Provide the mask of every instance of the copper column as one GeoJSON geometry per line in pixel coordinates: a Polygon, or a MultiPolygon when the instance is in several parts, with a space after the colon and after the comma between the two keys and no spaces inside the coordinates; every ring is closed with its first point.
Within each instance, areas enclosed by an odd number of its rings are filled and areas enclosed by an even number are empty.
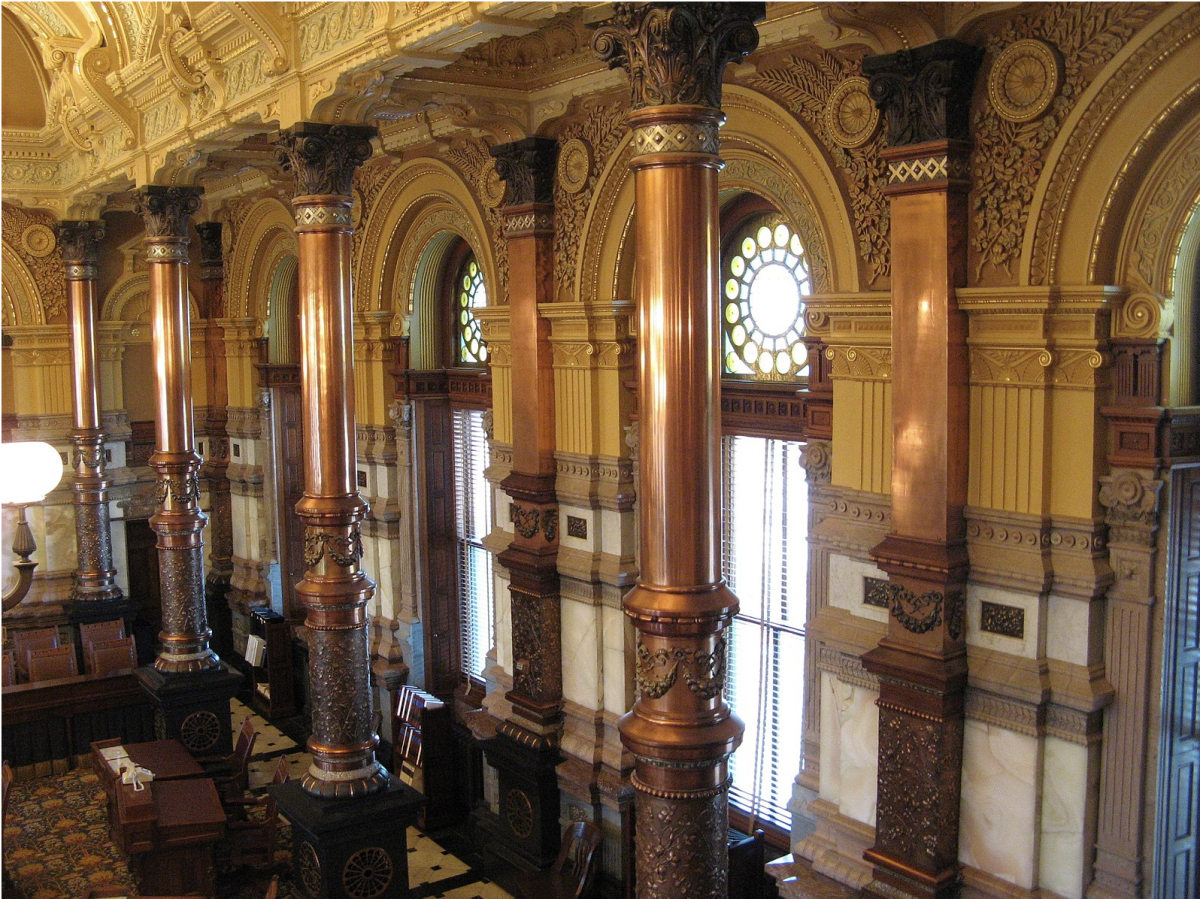
{"type": "Polygon", "coordinates": [[[720,560],[719,376],[719,243],[718,188],[721,77],[726,63],[743,57],[758,45],[754,21],[764,14],[762,3],[619,4],[593,37],[593,48],[609,65],[626,67],[630,77],[636,201],[637,297],[640,319],[640,480],[641,570],[638,583],[623,601],[637,629],[636,684],[639,698],[619,723],[623,743],[635,755],[637,895],[642,898],[713,899],[727,896],[728,758],[741,742],[743,726],[722,698],[726,659],[725,633],[739,604],[722,579],[720,560]]]}
{"type": "Polygon", "coordinates": [[[366,795],[387,788],[389,775],[375,760],[376,735],[372,732],[367,607],[375,586],[360,568],[363,549],[360,524],[370,508],[357,491],[351,271],[351,189],[354,170],[372,154],[370,127],[302,124],[276,137],[279,160],[295,174],[293,205],[299,258],[298,287],[300,306],[305,491],[295,510],[305,524],[305,576],[294,591],[307,610],[305,625],[311,630],[310,678],[312,693],[312,735],[307,744],[315,760],[300,784],[307,793],[323,797],[366,795]]]}
{"type": "Polygon", "coordinates": [[[498,558],[509,570],[514,669],[512,690],[506,696],[513,704],[516,721],[501,723],[500,731],[528,745],[556,745],[562,698],[561,621],[557,559],[559,511],[555,491],[555,423],[553,371],[548,322],[538,313],[538,304],[553,299],[553,183],[557,153],[556,141],[534,137],[492,148],[498,174],[507,182],[508,196],[504,225],[509,251],[509,298],[512,340],[513,469],[502,485],[511,498],[515,534],[511,544],[498,558]]]}
{"type": "Polygon", "coordinates": [[[78,560],[71,600],[73,617],[84,619],[111,616],[111,603],[88,607],[92,602],[121,600],[122,593],[115,581],[116,570],[113,566],[108,493],[110,483],[106,476],[104,449],[105,435],[101,427],[100,402],[96,372],[95,329],[96,283],[98,276],[98,245],[104,234],[103,223],[96,221],[63,221],[58,226],[58,240],[62,247],[71,321],[73,385],[73,485],[78,553],[78,560]]]}
{"type": "Polygon", "coordinates": [[[196,225],[201,251],[200,279],[200,297],[201,313],[208,326],[206,331],[207,363],[205,374],[208,402],[207,434],[210,445],[200,474],[207,480],[210,500],[209,542],[207,587],[222,598],[230,583],[233,568],[230,487],[226,473],[229,465],[229,444],[227,432],[228,398],[224,335],[217,322],[224,315],[224,273],[222,255],[222,224],[218,222],[203,222],[196,225]]]}
{"type": "Polygon", "coordinates": [[[199,205],[200,188],[149,185],[137,192],[137,207],[145,223],[147,261],[149,266],[156,405],[156,448],[149,461],[158,476],[158,511],[149,521],[158,538],[163,629],[159,636],[162,646],[153,668],[167,675],[220,670],[220,661],[209,647],[210,634],[205,613],[202,531],[207,520],[200,508],[199,472],[200,460],[194,448],[192,401],[190,315],[188,291],[188,223],[199,205]]]}
{"type": "Polygon", "coordinates": [[[967,665],[964,626],[965,588],[968,572],[963,511],[967,493],[968,401],[966,315],[957,309],[955,289],[965,285],[970,101],[981,50],[950,40],[864,61],[872,96],[887,116],[892,232],[893,443],[892,532],[871,554],[889,577],[890,616],[886,638],[862,658],[865,667],[880,678],[877,843],[864,854],[874,865],[874,879],[863,895],[891,899],[944,899],[957,893],[960,877],[958,861],[960,792],[967,665]]]}

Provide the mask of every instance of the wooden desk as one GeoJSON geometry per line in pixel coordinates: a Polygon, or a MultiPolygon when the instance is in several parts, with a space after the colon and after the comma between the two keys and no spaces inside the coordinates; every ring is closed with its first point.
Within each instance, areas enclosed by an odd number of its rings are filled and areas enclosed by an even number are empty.
{"type": "Polygon", "coordinates": [[[200,892],[209,897],[215,896],[216,882],[213,852],[214,844],[224,836],[226,818],[214,782],[206,778],[153,781],[141,791],[135,791],[131,785],[116,783],[114,815],[110,815],[113,842],[129,857],[141,893],[162,895],[200,892]]]}
{"type": "MultiPolygon", "coordinates": [[[[132,763],[153,772],[155,782],[202,777],[206,771],[192,756],[179,740],[170,739],[123,745],[132,763]]],[[[92,744],[93,766],[111,802],[116,793],[115,788],[120,777],[102,756],[101,750],[108,747],[113,741],[92,744]]]]}

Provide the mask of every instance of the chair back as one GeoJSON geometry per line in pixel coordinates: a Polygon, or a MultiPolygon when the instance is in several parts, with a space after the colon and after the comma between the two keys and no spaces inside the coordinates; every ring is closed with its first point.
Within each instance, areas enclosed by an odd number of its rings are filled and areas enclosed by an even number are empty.
{"type": "Polygon", "coordinates": [[[574,884],[574,892],[570,894],[575,897],[581,897],[587,888],[591,877],[595,852],[602,842],[602,831],[592,822],[583,821],[574,823],[567,828],[562,846],[552,869],[574,884]]]}
{"type": "Polygon", "coordinates": [[[49,627],[13,632],[12,638],[17,667],[21,675],[28,677],[28,657],[30,652],[37,649],[57,647],[59,643],[59,636],[57,627],[49,627]]]}
{"type": "Polygon", "coordinates": [[[125,637],[124,621],[120,619],[115,620],[84,623],[79,624],[80,640],[84,659],[85,671],[92,672],[89,653],[92,647],[98,642],[105,642],[125,637]]]}
{"type": "Polygon", "coordinates": [[[17,681],[15,655],[12,651],[3,651],[2,684],[5,687],[15,685],[17,681]]]}
{"type": "Polygon", "coordinates": [[[231,761],[234,768],[240,770],[246,767],[256,741],[257,735],[252,719],[248,716],[243,722],[231,761]]]}
{"type": "Polygon", "coordinates": [[[31,650],[28,655],[29,681],[33,682],[74,676],[78,675],[78,669],[74,645],[63,645],[48,648],[31,650]]]}
{"type": "Polygon", "coordinates": [[[118,671],[137,667],[137,655],[133,637],[121,637],[113,639],[94,641],[85,653],[85,667],[91,675],[102,676],[118,671]]]}
{"type": "Polygon", "coordinates": [[[290,775],[287,758],[286,756],[280,756],[271,783],[273,785],[281,785],[288,782],[290,775]]]}

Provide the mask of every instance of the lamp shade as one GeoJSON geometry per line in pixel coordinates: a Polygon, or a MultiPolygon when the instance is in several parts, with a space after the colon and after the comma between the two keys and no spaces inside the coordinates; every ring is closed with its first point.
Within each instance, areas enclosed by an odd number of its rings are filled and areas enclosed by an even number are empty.
{"type": "Polygon", "coordinates": [[[44,442],[32,441],[0,444],[0,504],[24,504],[40,502],[61,480],[64,466],[59,453],[51,446],[44,442]]]}

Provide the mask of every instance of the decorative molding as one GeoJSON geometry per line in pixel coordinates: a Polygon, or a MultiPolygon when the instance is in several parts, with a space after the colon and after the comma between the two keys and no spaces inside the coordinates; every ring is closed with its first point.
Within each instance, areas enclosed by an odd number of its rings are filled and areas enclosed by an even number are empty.
{"type": "Polygon", "coordinates": [[[1050,370],[1055,360],[1054,354],[1047,349],[1042,348],[1008,347],[972,345],[969,349],[970,369],[970,384],[975,385],[989,385],[1005,387],[1045,387],[1050,380],[1050,370]]]}
{"type": "Polygon", "coordinates": [[[622,67],[628,72],[631,89],[631,110],[657,106],[688,105],[720,109],[722,76],[727,63],[741,60],[758,46],[758,33],[753,23],[765,17],[765,3],[718,3],[687,5],[664,3],[614,3],[612,18],[599,25],[591,41],[592,50],[611,68],[622,67]]]}
{"type": "Polygon", "coordinates": [[[872,139],[878,130],[880,119],[879,111],[869,93],[869,80],[859,75],[844,78],[831,92],[826,102],[824,122],[828,133],[834,143],[846,150],[861,147],[872,139]]]}
{"type": "Polygon", "coordinates": [[[347,534],[330,534],[312,526],[305,527],[304,538],[304,560],[306,567],[311,568],[318,564],[326,553],[338,565],[344,568],[359,565],[364,552],[360,525],[351,525],[347,534]]]}
{"type": "Polygon", "coordinates": [[[1163,485],[1163,481],[1151,478],[1142,472],[1130,469],[1114,469],[1111,474],[1100,478],[1101,486],[1099,501],[1106,510],[1106,521],[1112,530],[1110,543],[1127,543],[1139,546],[1151,546],[1154,532],[1158,523],[1158,497],[1163,485]]]}
{"type": "Polygon", "coordinates": [[[53,252],[58,247],[50,230],[50,252],[40,256],[30,250],[30,246],[40,251],[39,240],[25,240],[25,233],[50,228],[54,225],[54,217],[46,212],[27,209],[12,203],[5,202],[0,220],[0,231],[6,250],[13,252],[29,271],[43,306],[44,321],[48,321],[66,309],[66,289],[63,277],[63,258],[60,252],[53,252]]]}
{"type": "Polygon", "coordinates": [[[633,145],[635,155],[662,153],[699,153],[716,155],[720,150],[719,129],[716,122],[708,121],[682,122],[652,123],[641,125],[633,129],[633,145]]]}
{"type": "Polygon", "coordinates": [[[725,687],[726,645],[724,638],[718,638],[712,654],[693,647],[679,646],[660,648],[652,652],[642,643],[642,635],[639,630],[637,637],[637,661],[635,671],[635,679],[638,693],[651,699],[658,699],[666,695],[676,683],[681,672],[688,689],[703,701],[719,697],[725,687]]]}
{"type": "Polygon", "coordinates": [[[801,463],[805,469],[809,485],[822,485],[829,484],[831,480],[832,460],[832,445],[830,441],[810,439],[805,445],[802,451],[802,459],[801,463]]]}
{"type": "Polygon", "coordinates": [[[980,626],[981,630],[987,632],[1017,639],[1023,639],[1025,627],[1025,610],[1020,607],[985,601],[981,602],[981,615],[980,626]]]}
{"type": "Polygon", "coordinates": [[[1024,39],[1010,44],[999,53],[992,65],[987,84],[989,100],[999,115],[1009,122],[1022,123],[1031,121],[1046,112],[1061,87],[1063,76],[1063,61],[1055,48],[1044,40],[1024,39]]]}
{"type": "Polygon", "coordinates": [[[890,347],[841,346],[829,345],[826,350],[826,357],[831,363],[831,376],[860,380],[891,380],[892,352],[890,347]]]}
{"type": "Polygon", "coordinates": [[[951,180],[966,181],[969,177],[969,166],[967,158],[960,154],[939,154],[911,159],[892,160],[888,162],[889,180],[891,185],[908,185],[934,181],[951,180]]]}

